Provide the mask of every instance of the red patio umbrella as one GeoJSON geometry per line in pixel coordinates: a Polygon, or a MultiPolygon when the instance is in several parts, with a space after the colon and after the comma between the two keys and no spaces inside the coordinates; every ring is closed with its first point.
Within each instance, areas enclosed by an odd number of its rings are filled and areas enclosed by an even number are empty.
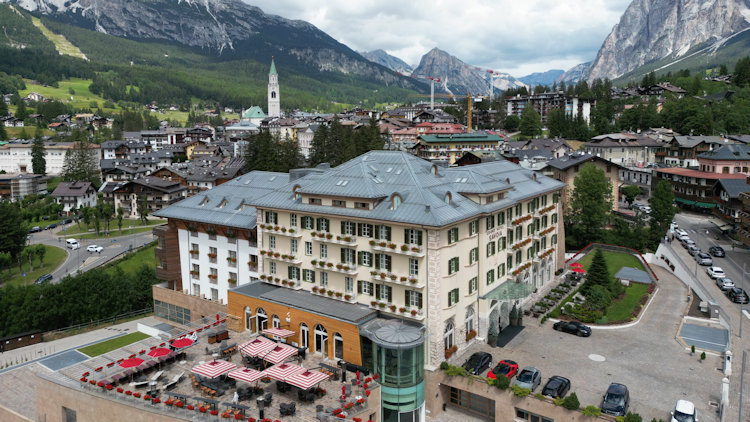
{"type": "Polygon", "coordinates": [[[173,342],[172,342],[171,346],[177,349],[178,349],[190,346],[194,343],[192,339],[186,338],[181,338],[177,340],[173,342]]]}
{"type": "Polygon", "coordinates": [[[256,382],[264,376],[263,372],[254,369],[248,368],[244,368],[238,369],[232,371],[227,374],[228,377],[243,381],[250,383],[256,382]]]}
{"type": "Polygon", "coordinates": [[[268,334],[276,337],[283,338],[288,337],[295,334],[295,332],[290,330],[279,328],[269,328],[264,330],[263,331],[264,334],[268,334]]]}
{"type": "Polygon", "coordinates": [[[330,377],[326,374],[321,372],[305,370],[305,371],[289,376],[286,380],[286,382],[299,388],[305,390],[321,382],[330,377]]]}
{"type": "Polygon", "coordinates": [[[172,352],[170,351],[172,350],[165,348],[156,348],[148,352],[148,355],[152,357],[156,358],[167,355],[172,352]]]}
{"type": "Polygon", "coordinates": [[[572,267],[576,267],[580,268],[583,266],[580,263],[576,262],[572,264],[569,265],[572,267]]]}
{"type": "Polygon", "coordinates": [[[280,381],[286,381],[290,377],[296,374],[301,373],[305,371],[305,369],[299,366],[294,364],[285,363],[281,363],[268,368],[261,373],[264,375],[280,381]]]}
{"type": "Polygon", "coordinates": [[[574,268],[570,271],[577,273],[585,273],[586,271],[582,268],[577,267],[575,268],[574,268]]]}
{"type": "Polygon", "coordinates": [[[144,360],[140,358],[130,358],[121,362],[119,365],[120,366],[124,368],[130,368],[137,367],[145,362],[144,361],[144,360]]]}
{"type": "Polygon", "coordinates": [[[276,347],[276,343],[264,337],[259,337],[251,341],[246,342],[239,346],[240,351],[244,354],[252,357],[259,356],[265,354],[272,349],[276,347]]]}

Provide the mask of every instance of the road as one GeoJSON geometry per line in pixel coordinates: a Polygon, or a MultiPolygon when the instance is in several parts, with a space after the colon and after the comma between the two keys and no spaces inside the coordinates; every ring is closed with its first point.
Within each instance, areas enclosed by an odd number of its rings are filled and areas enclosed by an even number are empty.
{"type": "MultiPolygon", "coordinates": [[[[747,421],[750,414],[750,355],[746,356],[750,346],[750,334],[743,334],[743,329],[749,333],[750,327],[748,323],[750,306],[731,303],[719,290],[705,273],[705,267],[696,265],[695,261],[677,241],[672,242],[673,250],[678,252],[682,260],[694,271],[705,288],[728,314],[731,320],[731,336],[733,359],[729,398],[730,406],[726,421],[747,421]]],[[[681,229],[686,230],[691,238],[701,250],[706,251],[712,246],[721,246],[726,252],[726,258],[714,258],[714,265],[722,268],[729,278],[738,286],[750,292],[750,251],[745,248],[732,249],[732,241],[721,233],[706,215],[682,212],[674,217],[681,229]]]]}
{"type": "MultiPolygon", "coordinates": [[[[63,248],[67,253],[66,259],[53,273],[53,282],[57,283],[66,276],[79,272],[87,271],[106,263],[131,248],[135,248],[155,240],[151,231],[124,236],[96,239],[80,239],[81,248],[74,250],[66,248],[65,239],[55,234],[62,226],[54,229],[31,234],[30,244],[44,244],[63,248]],[[104,249],[99,253],[89,252],[85,249],[90,245],[101,245],[104,249]]],[[[68,227],[72,226],[76,223],[71,223],[68,227]]]]}

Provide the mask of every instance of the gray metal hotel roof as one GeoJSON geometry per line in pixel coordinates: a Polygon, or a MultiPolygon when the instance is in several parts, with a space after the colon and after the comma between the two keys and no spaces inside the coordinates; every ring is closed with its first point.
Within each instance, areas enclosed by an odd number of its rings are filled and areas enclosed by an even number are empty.
{"type": "Polygon", "coordinates": [[[521,200],[565,187],[563,183],[547,177],[532,172],[510,162],[502,161],[452,168],[439,168],[435,176],[432,163],[404,152],[392,151],[371,151],[320,174],[311,174],[247,200],[249,204],[262,208],[282,209],[295,211],[389,221],[428,226],[440,227],[482,214],[506,208],[521,200]],[[312,196],[333,196],[364,200],[383,199],[372,209],[368,210],[307,204],[293,197],[293,186],[300,186],[297,192],[312,196]],[[484,194],[507,190],[507,196],[502,200],[486,204],[478,204],[462,195],[474,193],[484,194]],[[391,209],[391,197],[397,193],[403,200],[396,210],[391,209]],[[445,201],[447,192],[451,197],[450,204],[445,201]]]}
{"type": "Polygon", "coordinates": [[[441,227],[486,213],[494,212],[515,205],[518,201],[562,188],[565,184],[506,161],[500,161],[453,168],[438,168],[435,176],[432,163],[405,152],[389,151],[370,151],[337,167],[313,172],[291,181],[287,173],[251,172],[212,189],[186,199],[155,213],[158,217],[175,218],[233,227],[252,228],[256,223],[256,211],[254,207],[289,210],[301,213],[324,214],[364,219],[372,219],[435,227],[441,227]],[[294,189],[297,185],[299,194],[343,197],[351,199],[378,200],[373,209],[359,209],[307,204],[294,197],[294,189]],[[505,199],[486,204],[478,204],[462,194],[487,194],[501,191],[507,192],[505,199]],[[391,209],[391,197],[397,193],[403,200],[396,210],[391,209]],[[445,202],[446,194],[450,194],[450,203],[445,202]],[[218,207],[225,198],[228,202],[222,207],[218,207]]]}
{"type": "Polygon", "coordinates": [[[289,175],[285,173],[263,172],[252,172],[236,178],[230,181],[157,211],[153,215],[164,218],[172,218],[240,228],[255,228],[257,217],[257,212],[255,207],[248,205],[248,200],[257,196],[264,195],[276,187],[287,185],[289,181],[289,175]]]}
{"type": "Polygon", "coordinates": [[[362,305],[347,303],[337,300],[315,295],[305,290],[293,290],[257,281],[229,290],[243,295],[268,301],[324,316],[356,324],[365,322],[375,317],[378,312],[362,305]]]}

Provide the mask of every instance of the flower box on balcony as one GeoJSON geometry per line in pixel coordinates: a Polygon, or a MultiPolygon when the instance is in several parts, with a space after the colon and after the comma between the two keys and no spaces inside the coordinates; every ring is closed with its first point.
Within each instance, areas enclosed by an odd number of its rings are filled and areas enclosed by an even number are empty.
{"type": "Polygon", "coordinates": [[[213,274],[209,274],[208,277],[210,279],[216,280],[218,277],[217,275],[213,274]]]}
{"type": "Polygon", "coordinates": [[[217,255],[216,253],[209,253],[207,254],[209,258],[214,259],[218,256],[217,255]]]}
{"type": "Polygon", "coordinates": [[[237,262],[237,258],[235,257],[227,257],[227,261],[230,263],[235,263],[237,262]]]}
{"type": "Polygon", "coordinates": [[[192,255],[199,255],[199,250],[191,250],[188,252],[192,255]]]}

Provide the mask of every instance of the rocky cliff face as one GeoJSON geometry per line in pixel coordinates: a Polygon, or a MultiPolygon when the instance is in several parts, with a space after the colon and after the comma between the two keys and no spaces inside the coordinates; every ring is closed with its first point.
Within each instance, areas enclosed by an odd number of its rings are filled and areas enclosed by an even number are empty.
{"type": "MultiPolygon", "coordinates": [[[[441,79],[439,88],[446,92],[458,95],[462,95],[469,91],[474,95],[488,95],[490,90],[489,74],[482,70],[468,65],[459,59],[440,49],[434,48],[422,57],[419,66],[413,70],[413,74],[426,77],[435,77],[441,79]]],[[[508,74],[502,73],[496,73],[493,82],[494,93],[511,87],[524,86],[520,81],[508,74]]]]}
{"type": "Polygon", "coordinates": [[[686,55],[692,48],[707,43],[721,43],[731,36],[750,28],[750,0],[634,0],[606,39],[586,75],[586,79],[607,78],[613,79],[650,62],[670,57],[677,59],[686,55]]]}
{"type": "Polygon", "coordinates": [[[557,82],[576,83],[582,79],[586,74],[592,62],[587,62],[575,66],[568,70],[558,77],[557,82]]]}
{"type": "Polygon", "coordinates": [[[554,69],[543,72],[536,72],[519,78],[517,79],[527,85],[533,86],[540,85],[552,85],[558,78],[564,74],[564,71],[559,69],[554,69]]]}
{"type": "Polygon", "coordinates": [[[363,57],[370,61],[381,65],[392,70],[409,76],[413,70],[412,66],[397,57],[391,55],[382,49],[378,49],[368,52],[359,52],[363,57]]]}
{"type": "Polygon", "coordinates": [[[142,40],[160,40],[174,42],[192,47],[226,58],[251,58],[263,62],[270,61],[270,56],[275,55],[278,63],[287,60],[313,71],[337,71],[365,76],[386,84],[424,90],[423,84],[395,75],[388,69],[365,60],[358,54],[307,22],[287,19],[264,13],[260,8],[249,5],[239,0],[151,0],[145,1],[123,0],[0,0],[13,2],[30,11],[36,11],[63,22],[120,37],[142,40]]]}

